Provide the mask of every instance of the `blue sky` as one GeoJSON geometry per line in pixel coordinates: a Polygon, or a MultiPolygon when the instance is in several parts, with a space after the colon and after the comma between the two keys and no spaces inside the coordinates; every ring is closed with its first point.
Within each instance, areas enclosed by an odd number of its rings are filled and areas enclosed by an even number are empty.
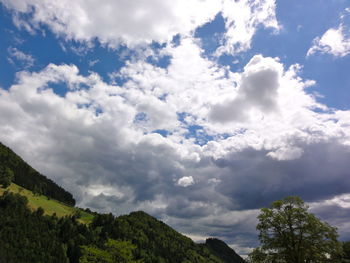
{"type": "MultiPolygon", "coordinates": [[[[266,56],[277,57],[287,66],[297,63],[303,65],[303,78],[317,80],[317,85],[311,89],[325,96],[319,100],[329,106],[342,109],[348,109],[350,76],[346,73],[350,63],[347,57],[336,59],[331,55],[314,56],[306,57],[306,54],[312,43],[313,39],[325,32],[330,28],[339,26],[340,16],[348,6],[347,1],[324,1],[320,0],[311,2],[307,6],[301,1],[286,2],[280,1],[276,3],[276,17],[282,28],[279,33],[275,33],[270,29],[265,29],[259,26],[252,40],[251,48],[244,53],[236,54],[225,54],[217,59],[222,65],[228,65],[235,70],[241,70],[254,54],[262,54],[266,56]]],[[[15,26],[12,20],[11,12],[2,5],[1,16],[3,25],[0,34],[2,40],[0,44],[2,60],[1,59],[2,76],[0,83],[2,87],[9,88],[15,79],[15,73],[24,69],[35,71],[41,70],[50,63],[61,64],[73,64],[78,66],[81,73],[85,75],[90,71],[96,71],[106,82],[110,81],[108,74],[120,69],[128,58],[120,54],[126,52],[134,52],[123,45],[113,49],[107,48],[94,39],[92,43],[93,47],[89,48],[84,44],[71,40],[67,41],[54,34],[47,26],[42,25],[37,32],[31,33],[15,26]],[[16,48],[25,54],[32,55],[36,62],[29,67],[24,63],[19,61],[14,65],[8,61],[9,48],[16,48]]],[[[207,56],[211,56],[220,45],[220,37],[225,31],[224,19],[219,12],[215,19],[197,28],[194,36],[202,40],[202,46],[207,56]]],[[[154,45],[155,49],[159,48],[160,44],[154,45]]]]}
{"type": "Polygon", "coordinates": [[[260,208],[277,199],[296,194],[308,201],[313,212],[339,228],[341,239],[350,239],[348,216],[334,218],[334,213],[346,215],[350,208],[349,178],[350,132],[350,74],[350,6],[347,0],[287,1],[261,0],[161,1],[108,1],[102,5],[99,1],[78,1],[0,0],[0,140],[12,148],[37,169],[72,192],[80,206],[120,214],[140,208],[163,220],[185,234],[198,241],[210,236],[222,238],[244,256],[258,243],[255,230],[256,218],[260,208]]]}

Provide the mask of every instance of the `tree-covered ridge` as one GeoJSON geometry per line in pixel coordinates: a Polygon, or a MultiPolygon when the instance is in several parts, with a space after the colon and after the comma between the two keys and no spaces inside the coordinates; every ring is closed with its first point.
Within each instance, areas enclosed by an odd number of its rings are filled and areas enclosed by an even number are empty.
{"type": "Polygon", "coordinates": [[[0,243],[0,262],[12,263],[43,262],[47,263],[54,262],[70,263],[91,262],[167,263],[220,263],[237,262],[224,260],[218,256],[205,244],[200,245],[196,244],[190,239],[182,235],[164,223],[143,212],[134,212],[129,215],[117,217],[111,214],[99,214],[86,210],[93,219],[88,223],[83,224],[79,222],[82,210],[70,206],[81,213],[69,213],[60,211],[62,205],[53,205],[51,198],[73,206],[75,202],[72,195],[32,168],[10,149],[0,143],[0,243]]]}
{"type": "Polygon", "coordinates": [[[13,174],[13,179],[11,178],[13,182],[23,187],[36,193],[42,194],[46,196],[57,200],[70,205],[75,206],[75,201],[72,195],[54,182],[38,172],[29,165],[24,161],[16,154],[9,148],[4,145],[0,142],[0,172],[4,171],[11,176],[11,171],[13,174]]]}
{"type": "Polygon", "coordinates": [[[48,263],[73,263],[100,262],[111,263],[115,262],[138,263],[202,263],[239,263],[243,261],[228,260],[216,255],[206,244],[200,245],[196,244],[190,239],[182,235],[162,222],[143,212],[134,212],[129,215],[116,217],[111,214],[95,214],[93,222],[89,225],[79,223],[76,216],[71,216],[59,218],[55,215],[47,216],[42,208],[32,211],[28,208],[26,197],[6,191],[0,198],[0,262],[13,263],[43,262],[48,263]]]}
{"type": "Polygon", "coordinates": [[[125,216],[115,217],[110,214],[96,216],[92,224],[92,228],[99,228],[102,235],[113,239],[130,240],[137,247],[135,251],[136,259],[142,259],[144,263],[175,263],[206,262],[211,263],[235,262],[240,263],[240,261],[225,261],[216,256],[204,245],[195,244],[191,239],[182,235],[164,223],[156,219],[141,211],[137,211],[125,216]]]}

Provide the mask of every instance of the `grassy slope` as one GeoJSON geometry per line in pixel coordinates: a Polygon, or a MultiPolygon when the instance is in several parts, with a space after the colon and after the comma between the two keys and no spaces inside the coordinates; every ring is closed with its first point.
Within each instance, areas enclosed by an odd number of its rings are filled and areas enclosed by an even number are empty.
{"type": "MultiPolygon", "coordinates": [[[[37,208],[42,207],[47,215],[51,215],[55,213],[58,217],[62,217],[77,214],[75,213],[79,212],[81,216],[78,220],[82,223],[87,224],[93,221],[93,215],[86,212],[78,208],[69,206],[53,199],[49,199],[45,196],[41,195],[35,195],[30,191],[13,183],[6,189],[7,190],[14,193],[18,193],[22,195],[27,197],[29,206],[32,210],[36,210],[37,208]]],[[[6,191],[0,187],[0,196],[6,191]]]]}

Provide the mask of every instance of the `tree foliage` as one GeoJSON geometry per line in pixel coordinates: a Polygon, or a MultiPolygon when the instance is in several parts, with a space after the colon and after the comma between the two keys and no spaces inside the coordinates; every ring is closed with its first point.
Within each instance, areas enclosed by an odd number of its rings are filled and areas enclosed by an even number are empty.
{"type": "Polygon", "coordinates": [[[350,241],[346,241],[348,242],[343,242],[343,259],[342,263],[350,263],[350,241]]]}
{"type": "Polygon", "coordinates": [[[92,262],[101,263],[142,263],[143,261],[134,259],[134,253],[136,246],[129,241],[124,241],[118,240],[108,239],[104,245],[103,249],[91,246],[82,246],[82,256],[79,262],[82,263],[88,263],[92,262]]]}
{"type": "Polygon", "coordinates": [[[322,263],[328,262],[331,263],[341,262],[341,258],[342,248],[337,239],[338,235],[336,229],[327,223],[320,220],[314,215],[308,212],[308,207],[301,198],[292,196],[273,202],[270,208],[263,208],[258,218],[259,222],[256,229],[260,232],[259,237],[262,246],[254,251],[250,256],[250,262],[270,262],[293,263],[309,263],[313,262],[322,263]]]}
{"type": "Polygon", "coordinates": [[[190,239],[182,235],[162,222],[141,211],[133,212],[129,215],[121,216],[116,218],[111,214],[103,214],[97,215],[92,223],[92,227],[99,230],[102,236],[117,240],[130,240],[136,247],[134,253],[136,259],[142,259],[144,263],[183,263],[187,262],[208,263],[218,263],[226,262],[217,257],[209,250],[207,246],[201,246],[196,244],[190,239]]]}
{"type": "Polygon", "coordinates": [[[2,188],[7,188],[11,183],[14,177],[13,171],[9,168],[2,165],[0,165],[0,186],[4,187],[2,188]]]}
{"type": "Polygon", "coordinates": [[[208,238],[205,243],[206,247],[208,247],[211,253],[212,253],[225,262],[230,263],[245,263],[245,261],[232,249],[224,242],[218,239],[214,238],[208,238]]]}

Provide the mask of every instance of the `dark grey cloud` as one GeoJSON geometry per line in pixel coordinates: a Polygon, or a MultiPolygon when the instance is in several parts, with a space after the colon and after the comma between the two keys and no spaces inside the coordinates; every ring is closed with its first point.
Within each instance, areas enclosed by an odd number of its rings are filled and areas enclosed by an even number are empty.
{"type": "Polygon", "coordinates": [[[337,227],[338,232],[340,235],[340,240],[345,241],[350,241],[350,223],[349,219],[350,211],[350,207],[343,207],[336,203],[336,200],[332,205],[327,202],[322,202],[316,205],[311,205],[310,211],[320,218],[322,220],[329,223],[332,227],[333,226],[337,227]]]}
{"type": "Polygon", "coordinates": [[[267,151],[258,151],[251,149],[246,149],[241,152],[233,154],[227,157],[226,164],[229,169],[228,173],[222,175],[222,183],[217,186],[217,191],[229,197],[238,204],[240,209],[252,209],[266,206],[273,201],[291,195],[298,195],[307,201],[314,201],[327,199],[339,194],[348,193],[350,188],[350,181],[349,179],[350,163],[346,161],[350,158],[349,147],[340,144],[335,141],[333,142],[321,143],[309,145],[303,147],[304,152],[301,158],[293,160],[276,160],[267,156],[267,151]]]}

